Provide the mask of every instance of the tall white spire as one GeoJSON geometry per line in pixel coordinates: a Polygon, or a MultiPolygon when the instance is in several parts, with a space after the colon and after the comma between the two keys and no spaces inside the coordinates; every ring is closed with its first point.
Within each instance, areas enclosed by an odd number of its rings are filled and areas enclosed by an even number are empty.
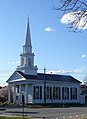
{"type": "Polygon", "coordinates": [[[32,53],[32,48],[31,41],[30,32],[29,21],[29,17],[28,19],[27,26],[25,38],[23,48],[23,53],[20,54],[20,66],[18,66],[17,70],[24,72],[26,74],[33,75],[37,75],[37,66],[34,65],[34,53],[32,53]]]}
{"type": "Polygon", "coordinates": [[[27,46],[31,47],[32,46],[31,43],[31,39],[30,32],[29,21],[29,17],[28,19],[27,26],[25,39],[24,45],[27,46]]]}
{"type": "Polygon", "coordinates": [[[32,49],[31,40],[30,32],[29,21],[29,17],[28,20],[26,30],[25,40],[24,40],[23,53],[27,54],[25,53],[32,53],[32,49]]]}

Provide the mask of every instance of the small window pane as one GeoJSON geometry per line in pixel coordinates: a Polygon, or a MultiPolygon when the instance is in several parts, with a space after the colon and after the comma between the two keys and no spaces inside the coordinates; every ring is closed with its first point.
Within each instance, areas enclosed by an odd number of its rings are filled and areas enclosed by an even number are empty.
{"type": "Polygon", "coordinates": [[[65,87],[63,87],[62,90],[62,99],[67,100],[65,99],[69,99],[69,88],[65,87]]]}
{"type": "Polygon", "coordinates": [[[71,92],[70,90],[71,94],[71,99],[77,99],[77,88],[71,88],[71,92]]]}
{"type": "Polygon", "coordinates": [[[29,58],[28,61],[28,66],[31,66],[31,58],[29,58]]]}
{"type": "Polygon", "coordinates": [[[34,93],[33,97],[34,101],[36,99],[41,100],[42,98],[42,86],[34,86],[33,89],[33,95],[34,93]]]}
{"type": "Polygon", "coordinates": [[[52,101],[52,87],[50,87],[50,98],[52,101]]]}
{"type": "Polygon", "coordinates": [[[36,99],[39,99],[39,87],[36,87],[35,89],[36,99]]]}

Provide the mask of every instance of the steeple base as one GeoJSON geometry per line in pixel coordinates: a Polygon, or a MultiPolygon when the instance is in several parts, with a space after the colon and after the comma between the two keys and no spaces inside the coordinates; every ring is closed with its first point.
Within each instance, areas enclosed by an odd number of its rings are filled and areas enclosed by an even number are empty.
{"type": "Polygon", "coordinates": [[[16,70],[19,71],[23,72],[24,74],[31,75],[37,75],[37,68],[38,70],[37,66],[33,67],[26,67],[26,68],[22,66],[18,66],[16,70]]]}

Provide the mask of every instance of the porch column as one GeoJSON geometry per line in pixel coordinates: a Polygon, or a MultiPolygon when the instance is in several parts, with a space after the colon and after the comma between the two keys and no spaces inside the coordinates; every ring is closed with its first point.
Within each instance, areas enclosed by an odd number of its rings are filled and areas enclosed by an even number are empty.
{"type": "Polygon", "coordinates": [[[14,98],[13,96],[14,100],[13,98],[15,104],[16,102],[16,85],[14,85],[14,98]]]}
{"type": "Polygon", "coordinates": [[[26,84],[25,91],[25,103],[28,104],[28,84],[26,84]]]}
{"type": "Polygon", "coordinates": [[[62,87],[60,87],[60,99],[62,102],[62,87]]]}
{"type": "Polygon", "coordinates": [[[69,86],[69,99],[71,102],[71,88],[69,86]]]}
{"type": "Polygon", "coordinates": [[[19,103],[22,103],[22,85],[19,85],[19,103]]]}
{"type": "MultiPolygon", "coordinates": [[[[44,103],[44,85],[42,85],[42,103],[44,103]]],[[[35,93],[35,92],[34,91],[34,93],[35,93]]]]}
{"type": "Polygon", "coordinates": [[[11,96],[10,85],[8,83],[8,105],[11,101],[11,96]]]}
{"type": "Polygon", "coordinates": [[[77,87],[77,91],[76,96],[77,94],[77,99],[76,99],[79,103],[80,101],[80,87],[77,87]]]}

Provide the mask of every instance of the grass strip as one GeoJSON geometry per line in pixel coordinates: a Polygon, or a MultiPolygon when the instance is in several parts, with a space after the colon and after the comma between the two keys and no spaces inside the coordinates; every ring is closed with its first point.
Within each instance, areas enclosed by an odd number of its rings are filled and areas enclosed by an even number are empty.
{"type": "Polygon", "coordinates": [[[32,118],[28,118],[18,117],[10,117],[0,116],[0,119],[30,119],[32,118]]]}

